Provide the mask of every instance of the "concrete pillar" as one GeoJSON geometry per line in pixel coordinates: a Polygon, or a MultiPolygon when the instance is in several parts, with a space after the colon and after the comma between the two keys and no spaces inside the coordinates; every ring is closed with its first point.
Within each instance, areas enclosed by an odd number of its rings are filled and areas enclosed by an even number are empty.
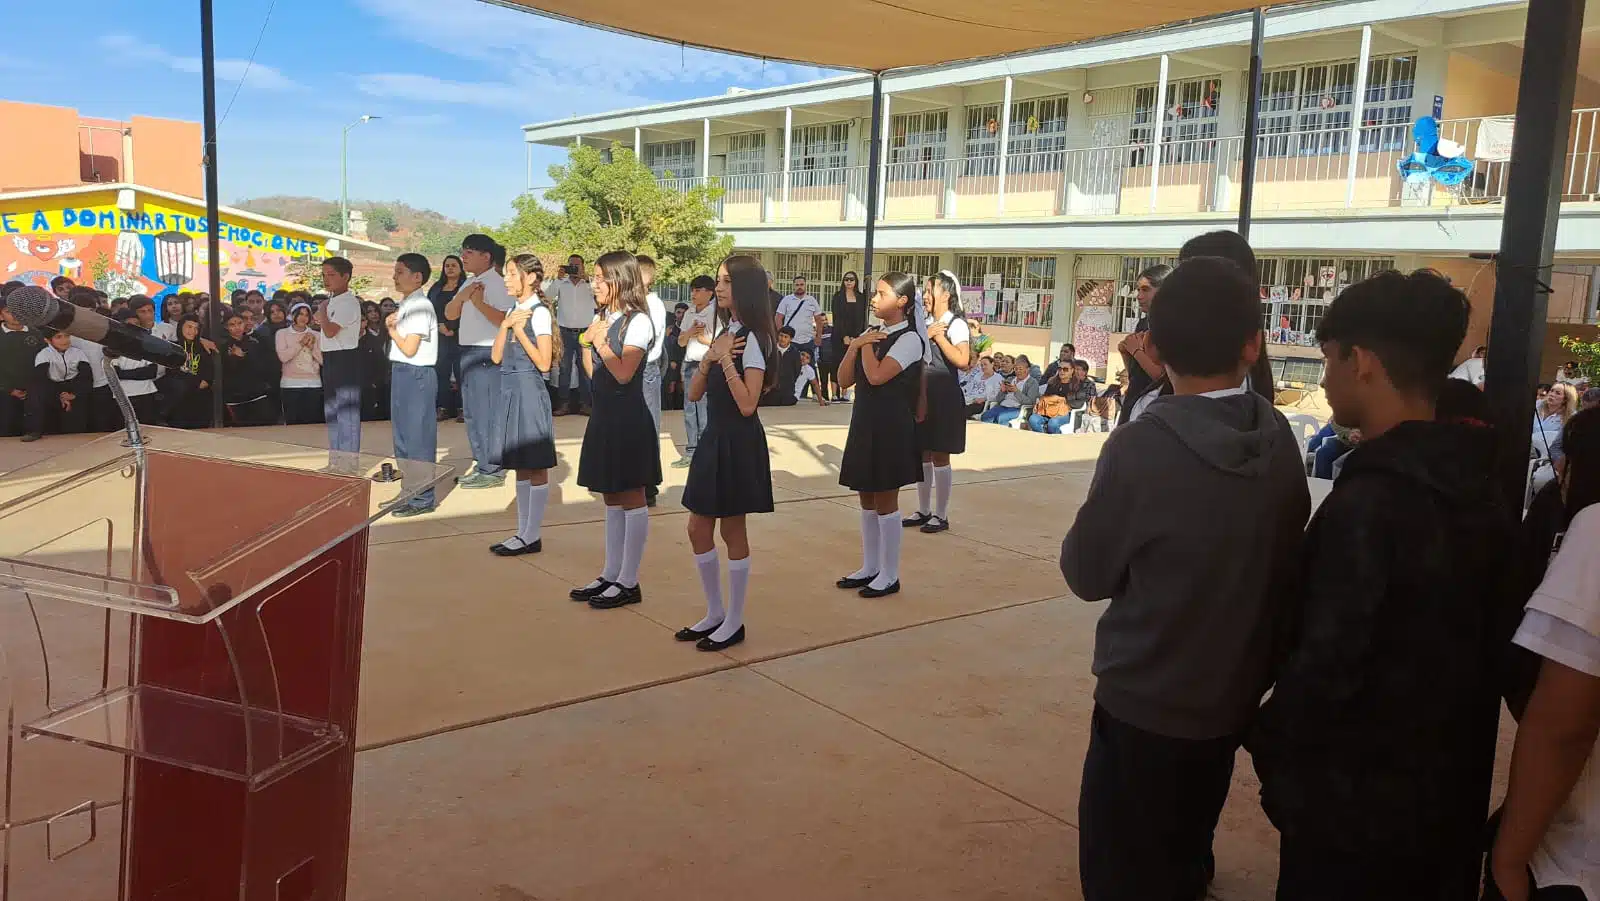
{"type": "Polygon", "coordinates": [[[1011,122],[1013,89],[1014,83],[1012,76],[1007,76],[1004,81],[1003,99],[1001,109],[998,163],[997,204],[999,215],[1004,216],[1006,208],[1007,163],[1009,151],[1009,134],[1011,122]]]}
{"type": "Polygon", "coordinates": [[[1154,103],[1153,131],[1150,149],[1150,212],[1155,212],[1158,206],[1159,184],[1162,140],[1167,111],[1165,106],[1169,73],[1169,56],[1163,53],[1159,61],[1159,72],[1154,103]]]}

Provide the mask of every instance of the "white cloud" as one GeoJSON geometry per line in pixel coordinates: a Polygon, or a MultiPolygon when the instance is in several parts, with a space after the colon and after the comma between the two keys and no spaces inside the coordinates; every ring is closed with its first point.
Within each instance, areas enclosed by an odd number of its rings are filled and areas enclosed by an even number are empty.
{"type": "MultiPolygon", "coordinates": [[[[127,35],[115,34],[101,37],[98,42],[101,48],[123,59],[154,63],[178,72],[199,75],[202,71],[202,60],[198,57],[191,57],[172,54],[162,48],[127,35]]],[[[243,80],[250,88],[271,91],[284,91],[296,89],[298,85],[278,70],[259,61],[252,63],[244,59],[220,58],[215,60],[216,76],[219,81],[235,83],[243,80]]]]}

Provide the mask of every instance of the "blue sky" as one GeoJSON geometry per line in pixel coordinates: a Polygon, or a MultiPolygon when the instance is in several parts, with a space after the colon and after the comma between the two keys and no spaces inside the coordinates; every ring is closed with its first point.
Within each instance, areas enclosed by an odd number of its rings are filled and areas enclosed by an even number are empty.
{"type": "MultiPolygon", "coordinates": [[[[825,77],[823,70],[679,48],[562,23],[469,0],[277,0],[264,34],[261,28],[272,0],[220,0],[216,3],[219,115],[233,102],[220,128],[219,160],[223,201],[280,193],[338,198],[341,127],[367,113],[383,118],[351,132],[350,192],[353,199],[397,199],[458,217],[498,224],[510,215],[510,201],[527,185],[527,159],[518,126],[578,114],[723,93],[729,86],[760,87],[825,77]],[[246,76],[246,61],[260,35],[260,47],[246,76]]],[[[74,8],[65,43],[59,11],[46,4],[20,4],[6,11],[12,50],[0,62],[0,97],[76,108],[84,115],[124,119],[136,114],[200,120],[202,114],[197,0],[83,0],[74,8]]],[[[544,168],[565,154],[554,148],[535,148],[535,182],[545,184],[544,168]]]]}

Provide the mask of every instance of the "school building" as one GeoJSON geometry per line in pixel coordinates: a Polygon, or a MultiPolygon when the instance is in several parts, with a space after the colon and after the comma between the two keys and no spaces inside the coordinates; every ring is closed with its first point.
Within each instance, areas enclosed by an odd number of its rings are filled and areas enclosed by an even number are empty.
{"type": "MultiPolygon", "coordinates": [[[[1251,17],[1243,13],[1031,53],[885,74],[879,214],[874,268],[927,274],[944,267],[958,274],[967,306],[1001,348],[1049,358],[1067,340],[1098,367],[1138,314],[1131,284],[1140,268],[1172,258],[1185,239],[1236,223],[1247,101],[1251,17]]],[[[1322,369],[1312,335],[1328,302],[1346,285],[1381,269],[1433,267],[1450,276],[1473,300],[1472,326],[1462,355],[1486,340],[1496,274],[1485,255],[1498,251],[1526,5],[1473,0],[1352,0],[1343,3],[1279,8],[1267,13],[1251,240],[1261,261],[1263,321],[1280,381],[1314,384],[1322,369]],[[1475,165],[1470,179],[1453,188],[1402,178],[1397,165],[1414,151],[1413,121],[1430,114],[1475,165]]],[[[759,255],[780,284],[802,274],[828,299],[846,271],[861,271],[871,123],[871,76],[851,76],[527,125],[528,144],[631,147],[665,184],[684,189],[709,182],[722,188],[716,219],[741,249],[759,255]]],[[[1561,361],[1560,335],[1595,336],[1600,277],[1600,54],[1584,51],[1574,105],[1543,367],[1549,375],[1561,361]]],[[[1584,32],[1600,31],[1600,12],[1589,13],[1584,32]]]]}

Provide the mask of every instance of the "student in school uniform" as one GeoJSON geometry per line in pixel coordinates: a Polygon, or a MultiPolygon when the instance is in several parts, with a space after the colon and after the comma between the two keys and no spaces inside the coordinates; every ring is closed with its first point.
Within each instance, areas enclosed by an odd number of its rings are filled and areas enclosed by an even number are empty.
{"type": "Polygon", "coordinates": [[[892,271],[878,280],[872,306],[884,327],[865,332],[849,343],[839,367],[839,384],[845,389],[858,386],[840,471],[840,484],[859,493],[863,555],[862,567],[837,581],[838,588],[858,589],[862,597],[875,598],[899,592],[899,564],[902,526],[898,506],[899,489],[922,480],[921,454],[916,435],[916,413],[920,397],[925,343],[911,319],[922,314],[916,303],[916,277],[892,271]]]}
{"type": "MultiPolygon", "coordinates": [[[[89,361],[92,384],[90,394],[82,400],[85,406],[86,432],[111,432],[119,427],[121,418],[116,406],[104,365],[105,354],[103,346],[74,335],[71,344],[82,351],[89,361]]],[[[66,301],[83,310],[98,311],[99,293],[94,289],[82,286],[69,288],[66,301]]]]}
{"type": "Polygon", "coordinates": [[[803,390],[809,386],[813,392],[812,396],[818,406],[827,406],[828,402],[816,368],[813,364],[810,354],[803,350],[798,352],[798,369],[793,384],[794,393],[797,399],[803,394],[803,390]]]}
{"type": "Polygon", "coordinates": [[[490,437],[491,459],[501,468],[515,471],[518,526],[516,534],[490,547],[494,555],[510,557],[542,551],[542,524],[548,499],[548,471],[557,465],[553,431],[553,409],[546,375],[560,352],[554,332],[554,317],[542,294],[538,257],[524,253],[510,260],[505,272],[506,288],[516,302],[501,324],[490,358],[500,365],[501,395],[490,437]]]}
{"type": "Polygon", "coordinates": [[[775,389],[764,394],[760,399],[760,406],[793,406],[797,401],[798,392],[791,392],[790,388],[800,373],[799,354],[794,343],[795,330],[787,325],[777,329],[777,345],[775,354],[766,361],[775,374],[775,389]]]}
{"type": "Polygon", "coordinates": [[[75,434],[86,430],[89,394],[92,388],[91,364],[84,352],[72,344],[70,334],[58,332],[50,336],[46,345],[35,357],[33,380],[26,397],[24,442],[37,441],[44,433],[75,434]]]}
{"type": "MultiPolygon", "coordinates": [[[[667,314],[665,304],[652,289],[656,274],[656,264],[653,258],[646,255],[640,255],[636,258],[644,284],[648,313],[653,333],[652,341],[647,353],[643,372],[645,397],[659,441],[661,410],[661,390],[665,360],[663,352],[666,336],[666,322],[667,314]]],[[[659,486],[659,479],[657,484],[648,485],[646,492],[646,502],[649,507],[655,507],[659,486]]]]}
{"type": "MultiPolygon", "coordinates": [[[[686,387],[693,382],[695,372],[702,363],[708,348],[718,334],[718,309],[715,300],[716,281],[709,276],[699,275],[691,283],[691,299],[694,307],[685,317],[678,341],[684,349],[683,376],[686,387]]],[[[684,408],[685,450],[683,456],[671,465],[675,468],[689,468],[700,438],[705,426],[708,404],[704,396],[698,400],[689,398],[686,393],[684,408]]]]}
{"type": "Polygon", "coordinates": [[[757,411],[761,396],[776,386],[776,373],[767,363],[777,352],[775,325],[766,294],[767,275],[756,258],[735,254],[720,266],[715,290],[718,316],[726,328],[709,348],[688,389],[690,398],[708,400],[709,419],[696,447],[684,494],[684,506],[689,510],[688,535],[708,605],[705,618],[675,633],[677,641],[694,641],[699,651],[719,651],[745,640],[744,612],[751,567],[745,516],[774,510],[767,442],[757,411]],[[718,522],[728,553],[728,604],[724,609],[715,532],[718,522]]]}
{"type": "MultiPolygon", "coordinates": [[[[438,393],[437,387],[440,332],[436,308],[426,289],[432,266],[424,255],[406,252],[396,259],[392,275],[394,286],[402,295],[402,303],[382,320],[387,341],[389,408],[395,456],[404,479],[409,477],[406,470],[423,471],[436,462],[438,423],[437,409],[438,393]]],[[[429,514],[435,507],[435,491],[431,487],[414,495],[403,508],[392,511],[393,516],[405,518],[429,514]]]]}
{"type": "Polygon", "coordinates": [[[583,334],[587,346],[580,360],[591,381],[592,407],[582,446],[577,479],[579,486],[603,495],[606,507],[606,563],[599,577],[569,593],[574,600],[586,601],[595,609],[610,609],[642,601],[637,575],[648,535],[649,521],[645,495],[647,488],[662,481],[658,435],[644,397],[642,367],[654,338],[643,279],[633,254],[614,250],[595,261],[591,280],[596,302],[602,312],[583,334]]]}
{"type": "MultiPolygon", "coordinates": [[[[114,362],[119,380],[134,409],[135,415],[140,422],[149,424],[159,422],[162,406],[156,383],[160,373],[160,367],[156,364],[117,355],[114,362]]],[[[155,324],[156,309],[153,300],[144,296],[135,296],[128,300],[125,313],[129,318],[127,324],[152,332],[155,324]]]]}
{"type": "Polygon", "coordinates": [[[949,529],[948,508],[953,481],[950,457],[964,452],[968,412],[960,376],[972,363],[970,328],[961,309],[959,285],[953,273],[944,270],[929,279],[931,290],[924,292],[923,306],[929,319],[927,356],[924,371],[924,407],[917,426],[918,444],[922,452],[923,477],[918,487],[919,512],[901,521],[904,527],[919,527],[923,533],[937,533],[949,529]]]}
{"type": "Polygon", "coordinates": [[[5,298],[13,289],[0,291],[0,437],[16,437],[24,434],[25,410],[27,393],[32,388],[34,365],[45,342],[38,332],[25,327],[6,309],[5,298]]]}

